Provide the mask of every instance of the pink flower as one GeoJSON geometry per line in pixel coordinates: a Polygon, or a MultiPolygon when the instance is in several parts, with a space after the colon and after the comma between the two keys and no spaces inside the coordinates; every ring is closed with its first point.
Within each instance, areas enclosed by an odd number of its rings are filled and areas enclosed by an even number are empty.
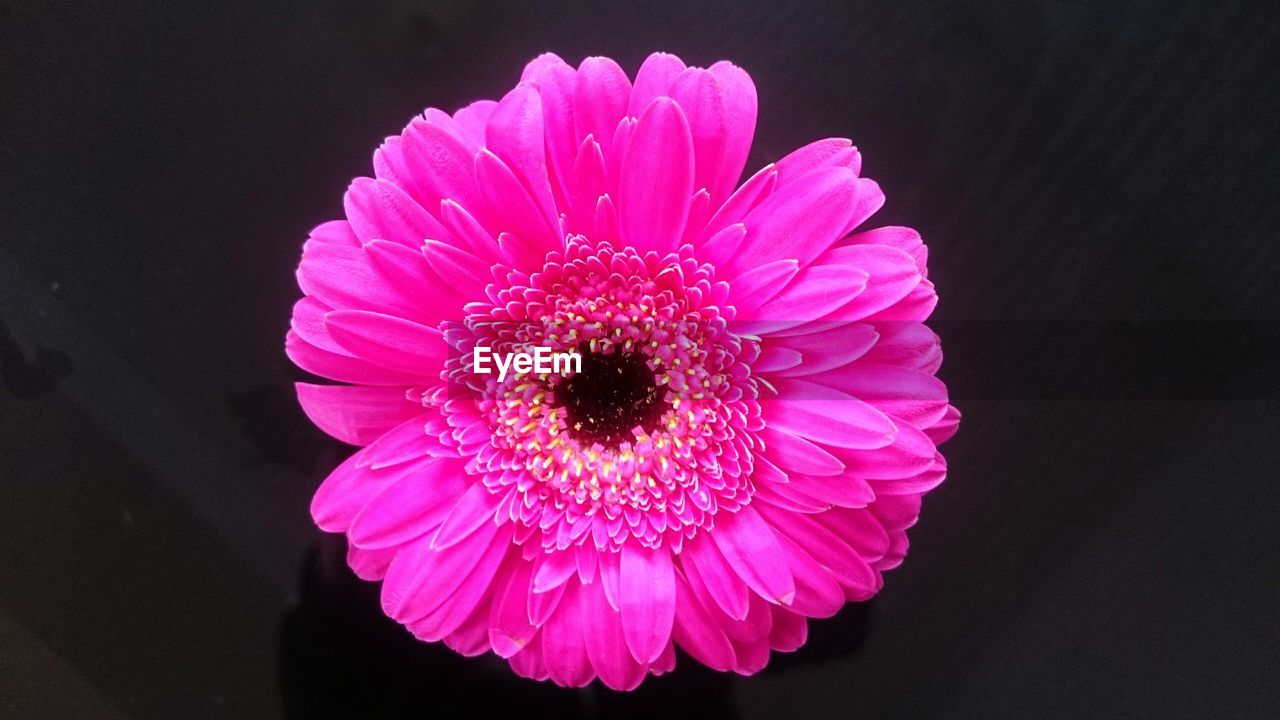
{"type": "Polygon", "coordinates": [[[756,91],[746,72],[724,61],[699,70],[666,53],[649,56],[632,82],[613,60],[588,57],[576,70],[549,53],[528,64],[520,83],[499,102],[478,101],[450,115],[431,107],[374,153],[374,177],[354,180],[344,200],[346,218],[317,226],[304,247],[287,353],[303,369],[345,385],[297,384],[298,398],[309,417],[330,436],[361,447],[318,488],[311,511],[321,529],[348,535],[350,566],[363,578],[382,581],[383,610],[423,641],[441,641],[468,657],[492,650],[523,676],[579,687],[598,677],[610,688],[628,689],[675,666],[675,646],[713,669],[751,674],[765,667],[771,651],[793,651],[805,642],[809,617],[826,617],[879,591],[883,572],[901,563],[924,494],[943,480],[946,463],[934,447],[954,433],[959,419],[935,373],[941,361],[938,337],[922,325],[936,303],[919,234],[905,227],[856,231],[884,202],[878,184],[860,176],[860,154],[847,140],[827,139],[802,147],[739,184],[756,121],[756,91]],[[475,346],[512,353],[537,345],[581,353],[583,367],[567,374],[479,374],[471,361],[475,346]]]}

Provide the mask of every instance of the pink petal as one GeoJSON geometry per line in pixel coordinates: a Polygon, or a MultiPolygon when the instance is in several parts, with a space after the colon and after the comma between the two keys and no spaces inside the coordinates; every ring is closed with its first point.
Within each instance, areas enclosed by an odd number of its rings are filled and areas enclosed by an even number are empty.
{"type": "Polygon", "coordinates": [[[588,57],[581,62],[577,71],[573,113],[576,130],[576,141],[591,133],[603,147],[610,147],[617,124],[625,115],[631,89],[630,82],[625,73],[613,60],[602,57],[588,57]]]}
{"type": "Polygon", "coordinates": [[[936,453],[934,442],[923,432],[907,423],[898,423],[893,441],[889,446],[873,450],[844,450],[838,454],[849,468],[850,473],[863,478],[880,480],[910,477],[931,467],[936,453]]]}
{"type": "Polygon", "coordinates": [[[736,663],[733,648],[723,631],[713,622],[707,612],[697,601],[683,578],[677,576],[676,586],[677,592],[677,611],[674,621],[672,634],[675,641],[684,651],[706,666],[719,671],[729,671],[736,663]]]}
{"type": "Polygon", "coordinates": [[[757,94],[753,81],[744,70],[726,61],[720,61],[710,66],[710,71],[717,79],[721,94],[725,120],[724,135],[724,147],[718,171],[708,186],[712,196],[713,206],[728,197],[741,177],[751,146],[757,119],[757,94]]]}
{"type": "Polygon", "coordinates": [[[533,563],[518,559],[517,554],[512,554],[507,560],[495,583],[494,594],[489,616],[489,640],[498,657],[509,658],[522,650],[532,640],[538,628],[530,622],[527,607],[527,598],[532,579],[533,563]]]}
{"type": "Polygon", "coordinates": [[[467,489],[468,481],[462,461],[438,460],[417,465],[414,471],[402,476],[370,500],[352,520],[348,533],[350,541],[360,547],[375,549],[397,546],[421,536],[438,528],[445,515],[467,489]]]}
{"type": "Polygon", "coordinates": [[[624,628],[626,643],[636,661],[647,664],[655,660],[666,645],[670,637],[675,608],[674,574],[670,552],[668,548],[649,549],[632,542],[624,545],[621,552],[618,595],[617,599],[624,628]]]}
{"type": "Polygon", "coordinates": [[[959,422],[961,417],[959,411],[953,406],[948,405],[947,410],[943,417],[930,426],[925,430],[935,444],[939,445],[953,437],[958,429],[959,422]]]}
{"type": "Polygon", "coordinates": [[[581,687],[590,682],[594,674],[587,652],[584,634],[588,630],[580,600],[580,587],[575,583],[567,583],[563,600],[542,629],[543,656],[551,679],[559,685],[570,687],[581,687]]]}
{"type": "Polygon", "coordinates": [[[697,573],[713,601],[729,616],[739,620],[745,618],[748,610],[749,588],[727,564],[716,546],[715,542],[705,535],[701,534],[693,540],[686,542],[681,557],[683,566],[697,573]]]}
{"type": "Polygon", "coordinates": [[[585,618],[589,618],[590,626],[584,633],[586,653],[596,673],[606,686],[614,690],[624,691],[634,689],[645,677],[646,665],[637,662],[630,653],[625,638],[624,622],[620,613],[610,606],[601,588],[597,585],[580,587],[579,593],[585,618]]]}
{"type": "Polygon", "coordinates": [[[818,383],[795,379],[781,379],[775,384],[780,394],[766,404],[764,414],[769,424],[785,432],[819,443],[839,448],[868,449],[881,448],[891,443],[896,429],[894,424],[883,412],[855,397],[818,383]]]}
{"type": "Polygon", "coordinates": [[[479,195],[473,172],[473,150],[455,135],[424,120],[414,120],[404,131],[403,147],[411,169],[411,190],[423,207],[436,208],[442,199],[450,199],[469,209],[479,204],[479,195]]]}
{"type": "Polygon", "coordinates": [[[542,102],[538,91],[531,85],[522,84],[510,91],[498,104],[489,119],[485,135],[487,147],[517,176],[534,201],[535,210],[547,226],[553,227],[556,214],[548,173],[542,102]]]}
{"type": "Polygon", "coordinates": [[[790,539],[811,558],[830,573],[835,580],[843,586],[865,589],[871,589],[876,582],[874,573],[865,560],[836,534],[810,516],[797,514],[764,507],[760,512],[772,526],[790,539]]]}
{"type": "Polygon", "coordinates": [[[344,199],[346,214],[353,230],[361,241],[380,240],[393,241],[415,249],[426,239],[448,240],[448,234],[437,220],[401,189],[389,181],[358,178],[351,185],[344,199]]]}
{"type": "Polygon", "coordinates": [[[916,261],[917,267],[923,276],[926,270],[927,256],[927,250],[918,231],[908,227],[896,226],[884,226],[852,235],[847,240],[848,244],[873,245],[889,246],[907,253],[916,261]]]}
{"type": "Polygon", "coordinates": [[[781,562],[786,563],[794,577],[795,587],[794,601],[790,604],[791,609],[806,616],[823,618],[833,616],[845,603],[845,593],[830,572],[806,553],[785,534],[779,534],[777,538],[781,548],[781,562]]]}
{"type": "Polygon", "coordinates": [[[732,274],[776,259],[793,258],[806,265],[825,250],[839,237],[852,213],[857,194],[857,180],[848,169],[839,168],[814,173],[803,181],[779,188],[748,214],[743,221],[747,228],[747,236],[740,253],[727,261],[726,272],[732,274]]]}
{"type": "Polygon", "coordinates": [[[780,259],[751,268],[730,281],[730,299],[740,313],[749,313],[759,308],[782,291],[800,271],[799,263],[794,259],[780,259]]]}
{"type": "Polygon", "coordinates": [[[739,331],[762,336],[797,326],[811,320],[823,317],[849,303],[863,292],[867,281],[867,274],[858,268],[842,265],[815,264],[801,270],[786,288],[759,310],[744,313],[736,320],[739,331]]]}
{"type": "Polygon", "coordinates": [[[694,148],[687,121],[679,106],[667,98],[657,98],[649,104],[634,130],[621,167],[618,209],[619,228],[623,241],[641,251],[656,250],[660,253],[675,249],[685,227],[694,190],[694,148]]]}
{"type": "Polygon", "coordinates": [[[629,98],[627,114],[634,117],[640,116],[649,103],[656,97],[670,95],[669,91],[674,81],[685,71],[686,66],[677,56],[656,51],[647,57],[637,72],[632,90],[629,98]]]}
{"type": "Polygon", "coordinates": [[[490,224],[502,232],[511,232],[542,248],[545,253],[559,241],[553,211],[539,208],[534,198],[512,171],[495,154],[483,149],[476,156],[476,177],[488,209],[486,215],[493,220],[490,224]]]}
{"type": "Polygon", "coordinates": [[[857,150],[849,140],[841,138],[829,138],[811,143],[790,153],[775,164],[778,174],[779,184],[790,184],[816,171],[838,167],[849,168],[856,176],[860,171],[861,165],[857,150]]]}
{"type": "Polygon", "coordinates": [[[543,112],[543,125],[549,172],[557,205],[563,208],[569,195],[568,179],[579,140],[574,129],[573,105],[576,88],[576,71],[553,53],[545,53],[529,63],[522,76],[522,81],[531,82],[537,88],[543,112]]]}
{"type": "Polygon", "coordinates": [[[765,343],[766,347],[774,346],[798,352],[803,361],[795,367],[779,372],[784,376],[804,376],[818,373],[847,364],[869,352],[877,343],[879,336],[872,325],[859,323],[837,324],[823,321],[808,326],[813,332],[781,337],[771,334],[765,343]]]}
{"type": "Polygon", "coordinates": [[[500,529],[494,523],[486,523],[454,545],[440,549],[433,548],[429,542],[420,541],[404,546],[391,565],[381,588],[381,601],[384,612],[396,620],[407,620],[423,617],[448,599],[457,586],[457,581],[478,564],[500,529]]]}
{"type": "Polygon", "coordinates": [[[384,433],[409,419],[424,414],[422,405],[406,399],[404,388],[388,387],[316,385],[302,382],[294,384],[299,401],[308,417],[322,430],[336,439],[355,445],[368,445],[384,433]]]}
{"type": "Polygon", "coordinates": [[[337,309],[360,309],[388,313],[412,319],[420,319],[431,316],[431,307],[418,303],[413,296],[407,296],[374,270],[364,249],[331,243],[309,243],[305,248],[297,273],[298,282],[303,292],[329,307],[337,309]]]}
{"type": "Polygon", "coordinates": [[[325,315],[325,327],[331,337],[347,350],[358,357],[390,369],[427,377],[438,376],[443,369],[447,351],[440,331],[408,320],[372,312],[356,310],[335,310],[325,315]]]}
{"type": "Polygon", "coordinates": [[[443,550],[460,541],[483,526],[493,523],[496,509],[501,504],[502,496],[492,492],[480,482],[474,482],[470,488],[460,497],[431,542],[432,547],[438,550],[443,550]]]}
{"type": "Polygon", "coordinates": [[[767,457],[775,462],[781,469],[812,475],[826,476],[839,474],[845,470],[844,464],[836,457],[821,447],[809,441],[773,426],[768,425],[758,434],[765,444],[767,457]]]}
{"type": "Polygon", "coordinates": [[[577,572],[577,560],[575,551],[569,551],[559,551],[541,554],[535,562],[535,573],[533,585],[534,592],[542,593],[561,585],[577,572]]]}
{"type": "Polygon", "coordinates": [[[368,581],[377,581],[382,579],[397,551],[396,547],[374,550],[363,549],[349,544],[347,556],[347,564],[359,578],[368,581]]]}
{"type": "Polygon", "coordinates": [[[831,319],[848,320],[862,319],[891,306],[906,296],[922,281],[913,258],[904,252],[887,246],[867,245],[848,245],[829,250],[818,258],[816,262],[860,269],[868,275],[866,288],[849,303],[830,315],[831,319]]]}
{"type": "Polygon", "coordinates": [[[941,342],[937,335],[921,322],[895,322],[877,324],[876,329],[880,336],[875,345],[862,359],[870,363],[901,366],[933,375],[942,363],[941,342]]]}
{"type": "Polygon", "coordinates": [[[865,507],[876,499],[876,493],[865,479],[849,473],[833,476],[811,476],[793,473],[785,490],[797,493],[830,506],[857,508],[865,507]]]}
{"type": "Polygon", "coordinates": [[[855,397],[883,413],[902,420],[919,428],[929,426],[941,419],[948,409],[946,384],[931,375],[905,368],[859,361],[853,364],[808,377],[807,380],[855,397]]]}
{"type": "Polygon", "coordinates": [[[594,227],[595,209],[599,198],[608,192],[608,173],[604,157],[599,145],[591,135],[582,141],[572,167],[572,182],[570,197],[575,228],[590,232],[594,227]]]}
{"type": "MultiPolygon", "coordinates": [[[[366,259],[379,281],[387,285],[400,303],[411,309],[401,316],[429,324],[455,318],[463,303],[460,295],[431,268],[422,252],[389,241],[374,241],[364,245],[366,259]]],[[[354,309],[364,309],[356,305],[354,309]]]]}
{"type": "MultiPolygon", "coordinates": [[[[744,217],[766,197],[771,194],[776,184],[777,173],[772,163],[758,171],[745,182],[717,209],[700,234],[699,245],[703,244],[715,234],[732,225],[741,223],[744,217]]],[[[707,256],[706,261],[717,264],[726,260],[728,256],[721,257],[707,256]]]]}
{"type": "Polygon", "coordinates": [[[430,380],[418,375],[397,372],[372,364],[343,352],[337,353],[322,349],[301,338],[297,332],[291,330],[286,334],[285,354],[303,370],[322,377],[341,382],[365,385],[405,387],[430,380]]]}
{"type": "Polygon", "coordinates": [[[460,128],[468,141],[472,144],[479,146],[485,144],[485,133],[488,122],[498,104],[491,100],[479,100],[461,108],[453,114],[453,119],[460,128]]]}
{"type": "Polygon", "coordinates": [[[504,558],[511,550],[512,527],[508,526],[499,530],[490,541],[484,552],[458,585],[438,607],[419,617],[407,619],[409,628],[419,639],[430,642],[436,642],[458,629],[477,608],[481,606],[491,589],[494,577],[504,558]]]}
{"type": "Polygon", "coordinates": [[[440,443],[436,418],[429,416],[427,421],[423,422],[421,418],[414,418],[389,431],[370,444],[364,454],[366,464],[374,469],[392,466],[405,462],[422,459],[440,450],[440,443]]]}
{"type": "Polygon", "coordinates": [[[773,619],[772,628],[768,638],[771,649],[781,652],[792,652],[804,645],[807,639],[807,621],[805,617],[782,607],[775,606],[771,608],[773,619]]]}
{"type": "Polygon", "coordinates": [[[752,507],[748,506],[718,522],[711,535],[727,563],[750,588],[763,598],[773,603],[790,604],[794,596],[795,588],[790,571],[772,530],[752,507]]]}

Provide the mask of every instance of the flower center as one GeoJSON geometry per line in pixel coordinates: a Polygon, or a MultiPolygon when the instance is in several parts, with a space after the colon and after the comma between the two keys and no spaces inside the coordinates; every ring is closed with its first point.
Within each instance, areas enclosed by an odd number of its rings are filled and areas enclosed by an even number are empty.
{"type": "Polygon", "coordinates": [[[497,512],[522,528],[517,538],[560,549],[584,542],[617,550],[628,536],[650,547],[668,544],[675,548],[711,523],[719,511],[733,512],[751,500],[752,488],[749,479],[758,447],[753,433],[762,427],[757,386],[748,365],[760,352],[755,341],[730,332],[711,267],[694,261],[690,247],[664,257],[571,236],[564,250],[550,253],[540,271],[528,273],[512,270],[486,290],[487,300],[469,303],[467,320],[445,333],[456,354],[446,365],[449,389],[435,398],[446,415],[460,453],[472,459],[468,467],[502,501],[497,512]],[[477,345],[497,353],[528,352],[535,346],[580,354],[582,366],[567,373],[534,373],[498,379],[494,374],[475,374],[464,360],[477,345]]]}
{"type": "Polygon", "coordinates": [[[634,352],[615,353],[584,353],[581,371],[567,378],[557,390],[557,396],[567,414],[567,425],[572,435],[587,444],[598,442],[602,445],[616,447],[624,441],[633,439],[633,429],[638,428],[645,433],[652,432],[662,413],[661,394],[655,383],[655,377],[642,354],[634,352]]]}

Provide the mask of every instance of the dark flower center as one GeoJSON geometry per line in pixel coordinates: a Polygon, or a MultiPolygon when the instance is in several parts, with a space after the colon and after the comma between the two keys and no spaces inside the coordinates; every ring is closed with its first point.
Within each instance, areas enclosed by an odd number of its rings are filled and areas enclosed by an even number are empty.
{"type": "Polygon", "coordinates": [[[588,443],[598,442],[607,447],[616,446],[623,441],[634,441],[633,428],[639,426],[650,433],[661,415],[663,408],[653,372],[648,366],[644,355],[637,353],[613,353],[609,354],[583,353],[581,372],[576,373],[557,388],[556,394],[567,415],[568,425],[573,435],[588,443]]]}

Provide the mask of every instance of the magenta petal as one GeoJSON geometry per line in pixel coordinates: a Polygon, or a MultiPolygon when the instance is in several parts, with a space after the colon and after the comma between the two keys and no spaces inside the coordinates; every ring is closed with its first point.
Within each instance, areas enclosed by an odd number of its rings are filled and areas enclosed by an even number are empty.
{"type": "Polygon", "coordinates": [[[533,564],[519,559],[514,553],[507,558],[506,566],[499,576],[494,592],[489,621],[490,626],[489,635],[490,644],[499,657],[509,658],[522,650],[532,640],[538,628],[530,622],[527,607],[527,598],[532,579],[533,564]]]}
{"type": "Polygon", "coordinates": [[[811,376],[805,379],[852,396],[884,413],[907,422],[918,428],[927,427],[941,419],[948,409],[946,385],[934,376],[906,368],[859,361],[847,366],[811,376]]]}
{"type": "Polygon", "coordinates": [[[749,588],[726,563],[714,541],[703,534],[686,543],[682,555],[683,567],[690,568],[699,575],[711,598],[727,615],[739,620],[745,618],[748,610],[749,588]]]}
{"type": "Polygon", "coordinates": [[[623,623],[626,643],[637,662],[648,664],[656,659],[669,640],[675,608],[674,572],[670,552],[665,547],[655,550],[642,547],[635,543],[627,543],[621,551],[618,602],[623,623]]]}
{"type": "Polygon", "coordinates": [[[522,76],[522,81],[531,82],[536,88],[540,97],[543,117],[544,140],[553,192],[557,205],[563,209],[565,199],[569,197],[568,179],[573,162],[574,153],[579,141],[574,128],[573,106],[576,87],[576,71],[557,56],[547,52],[529,63],[522,76]]]}
{"type": "Polygon", "coordinates": [[[958,429],[960,414],[957,408],[949,405],[943,417],[924,430],[928,434],[935,444],[940,445],[953,436],[958,429]]]}
{"type": "Polygon", "coordinates": [[[661,252],[674,250],[683,233],[694,191],[694,149],[687,121],[679,106],[667,98],[657,98],[649,104],[634,130],[621,167],[618,208],[619,228],[623,241],[641,251],[654,250],[661,252]]]}
{"type": "Polygon", "coordinates": [[[773,603],[790,604],[795,592],[795,587],[782,550],[773,532],[754,509],[748,506],[733,514],[718,524],[711,536],[728,564],[749,587],[763,598],[773,603]]]}
{"type": "Polygon", "coordinates": [[[896,427],[884,413],[856,397],[817,383],[798,379],[780,379],[776,384],[779,394],[766,405],[765,416],[770,424],[788,433],[833,447],[869,450],[886,446],[892,442],[896,427]]]}
{"type": "Polygon", "coordinates": [[[439,222],[401,189],[391,182],[358,177],[352,184],[345,198],[346,214],[353,230],[361,241],[380,239],[393,241],[416,249],[426,239],[444,240],[447,236],[439,222]]]}
{"type": "Polygon", "coordinates": [[[677,610],[673,626],[673,638],[682,649],[703,664],[720,671],[727,671],[733,668],[736,662],[732,645],[721,629],[716,625],[707,612],[699,603],[683,579],[677,576],[677,610]]]}
{"type": "Polygon", "coordinates": [[[447,349],[440,331],[403,319],[371,312],[354,310],[336,310],[325,315],[325,326],[331,336],[348,351],[361,358],[390,369],[430,377],[438,374],[443,368],[447,349]]]}
{"type": "Polygon", "coordinates": [[[442,550],[458,542],[481,527],[493,522],[496,509],[501,501],[501,496],[492,493],[481,483],[475,482],[459,499],[430,543],[434,549],[442,550]]]}
{"type": "Polygon", "coordinates": [[[371,499],[352,521],[348,534],[351,542],[361,547],[375,549],[396,546],[419,537],[439,527],[449,509],[456,503],[467,487],[463,463],[449,460],[439,460],[416,466],[413,472],[403,475],[388,487],[371,499]]]}
{"type": "Polygon", "coordinates": [[[440,450],[440,442],[436,423],[431,422],[431,417],[424,423],[422,418],[414,418],[389,431],[370,444],[365,454],[367,465],[376,470],[405,462],[422,459],[440,450]]]}
{"type": "Polygon", "coordinates": [[[511,91],[498,104],[489,118],[485,134],[487,148],[511,169],[535,201],[536,211],[549,223],[553,223],[556,215],[548,173],[542,102],[538,91],[531,85],[522,84],[511,91]]]}
{"type": "Polygon", "coordinates": [[[499,530],[490,540],[482,555],[458,585],[438,607],[416,618],[409,618],[408,623],[409,629],[420,639],[430,642],[436,642],[458,629],[476,609],[482,605],[484,599],[491,589],[494,577],[504,558],[511,550],[512,528],[508,526],[499,530]]]}
{"type": "Polygon", "coordinates": [[[766,340],[766,345],[773,345],[798,352],[803,359],[802,363],[779,373],[785,376],[804,376],[818,373],[845,365],[861,357],[875,347],[880,336],[871,324],[853,323],[834,326],[830,322],[820,321],[807,333],[779,337],[772,335],[766,340]]]}
{"type": "Polygon", "coordinates": [[[807,621],[804,616],[781,607],[776,606],[771,609],[773,617],[772,628],[769,635],[769,644],[772,649],[779,652],[792,652],[803,646],[807,639],[807,621]]]}
{"type": "Polygon", "coordinates": [[[577,572],[577,563],[576,552],[570,550],[545,553],[541,554],[535,563],[535,574],[533,584],[534,592],[542,593],[561,585],[577,572]]]}
{"type": "Polygon", "coordinates": [[[853,211],[853,203],[856,198],[857,179],[847,169],[839,168],[814,173],[801,182],[778,188],[743,219],[748,233],[741,252],[727,262],[727,271],[732,273],[777,259],[795,258],[804,266],[825,250],[840,236],[853,211]]]}
{"type": "Polygon", "coordinates": [[[673,83],[686,69],[684,62],[674,55],[660,52],[656,52],[649,55],[642,64],[637,72],[628,105],[627,114],[637,118],[655,97],[671,95],[669,91],[673,83]]]}
{"type": "Polygon", "coordinates": [[[850,320],[862,319],[891,306],[903,298],[922,281],[913,258],[905,252],[887,246],[865,245],[847,245],[827,251],[816,262],[860,269],[868,276],[865,289],[850,302],[831,315],[831,319],[850,320]]]}
{"type": "Polygon", "coordinates": [[[591,133],[603,147],[609,147],[618,124],[625,114],[631,91],[631,86],[626,74],[617,63],[610,59],[601,57],[588,57],[582,61],[578,69],[573,114],[578,140],[591,133]]]}
{"type": "Polygon", "coordinates": [[[329,473],[314,495],[310,507],[311,514],[318,527],[327,532],[345,532],[356,514],[379,492],[401,476],[395,472],[374,473],[362,465],[363,450],[354,454],[329,473]]]}
{"type": "MultiPolygon", "coordinates": [[[[698,245],[703,245],[707,240],[727,227],[742,222],[743,218],[774,190],[777,178],[777,173],[773,165],[767,165],[752,176],[730,195],[714,213],[700,234],[698,245]]],[[[728,256],[714,256],[708,255],[705,259],[709,262],[718,263],[728,260],[728,256]]]]}
{"type": "Polygon", "coordinates": [[[337,353],[317,347],[302,339],[297,332],[290,330],[286,337],[285,351],[288,357],[303,370],[322,377],[341,382],[364,385],[405,387],[426,381],[422,376],[389,370],[344,353],[337,353]]]}
{"type": "Polygon", "coordinates": [[[774,461],[782,469],[806,474],[824,476],[840,474],[846,467],[839,459],[823,448],[803,438],[773,426],[766,425],[759,435],[764,441],[768,458],[774,461]]]}
{"type": "Polygon", "coordinates": [[[717,172],[708,187],[712,195],[713,205],[723,201],[731,192],[740,179],[747,160],[755,130],[757,117],[757,93],[750,76],[741,68],[726,61],[718,61],[708,69],[718,82],[725,117],[724,138],[724,147],[717,172]]]}
{"type": "Polygon", "coordinates": [[[476,207],[479,197],[473,173],[473,159],[474,151],[457,137],[446,130],[422,120],[415,120],[404,132],[404,152],[412,161],[413,172],[411,182],[417,198],[424,207],[431,208],[438,206],[441,200],[450,199],[466,207],[476,207]]]}
{"type": "Polygon", "coordinates": [[[631,690],[638,686],[645,676],[647,667],[633,658],[626,643],[624,622],[620,613],[610,606],[600,585],[582,586],[579,591],[585,620],[592,625],[584,631],[584,636],[587,655],[596,673],[606,686],[614,690],[631,690]]]}
{"type": "Polygon", "coordinates": [[[551,679],[559,685],[570,687],[581,687],[590,682],[594,674],[587,652],[584,634],[588,629],[580,602],[580,586],[576,583],[568,583],[561,603],[542,629],[543,654],[551,679]]]}
{"type": "Polygon", "coordinates": [[[858,153],[847,138],[829,138],[814,142],[797,149],[775,163],[779,184],[789,184],[818,170],[840,167],[846,167],[856,175],[860,169],[860,163],[853,163],[858,153]]]}
{"type": "Polygon", "coordinates": [[[381,601],[384,612],[392,618],[403,621],[422,617],[441,605],[457,587],[458,579],[464,577],[482,558],[498,531],[496,524],[488,523],[448,548],[436,549],[429,542],[419,541],[405,546],[393,561],[382,586],[381,601]]]}
{"type": "Polygon", "coordinates": [[[368,581],[376,581],[382,579],[397,551],[396,547],[374,550],[363,549],[349,544],[347,556],[347,564],[359,578],[368,581]]]}
{"type": "Polygon", "coordinates": [[[809,617],[825,618],[834,615],[845,603],[845,593],[830,571],[810,556],[785,534],[778,534],[777,541],[782,549],[781,559],[789,568],[795,581],[795,593],[793,602],[788,604],[796,611],[809,617]]]}
{"type": "Polygon", "coordinates": [[[811,558],[828,571],[839,584],[850,587],[869,589],[876,583],[874,572],[860,555],[832,531],[809,516],[766,508],[762,508],[761,513],[771,525],[790,539],[811,558]]]}
{"type": "Polygon", "coordinates": [[[387,387],[315,385],[301,382],[294,384],[299,401],[308,417],[322,430],[336,439],[355,445],[368,445],[384,433],[407,420],[424,412],[422,405],[407,400],[404,388],[387,387]]]}
{"type": "Polygon", "coordinates": [[[487,216],[492,219],[491,224],[503,232],[511,232],[543,248],[544,253],[556,244],[558,232],[553,215],[537,206],[535,199],[512,171],[495,154],[482,149],[476,156],[476,176],[488,208],[487,216]]]}

